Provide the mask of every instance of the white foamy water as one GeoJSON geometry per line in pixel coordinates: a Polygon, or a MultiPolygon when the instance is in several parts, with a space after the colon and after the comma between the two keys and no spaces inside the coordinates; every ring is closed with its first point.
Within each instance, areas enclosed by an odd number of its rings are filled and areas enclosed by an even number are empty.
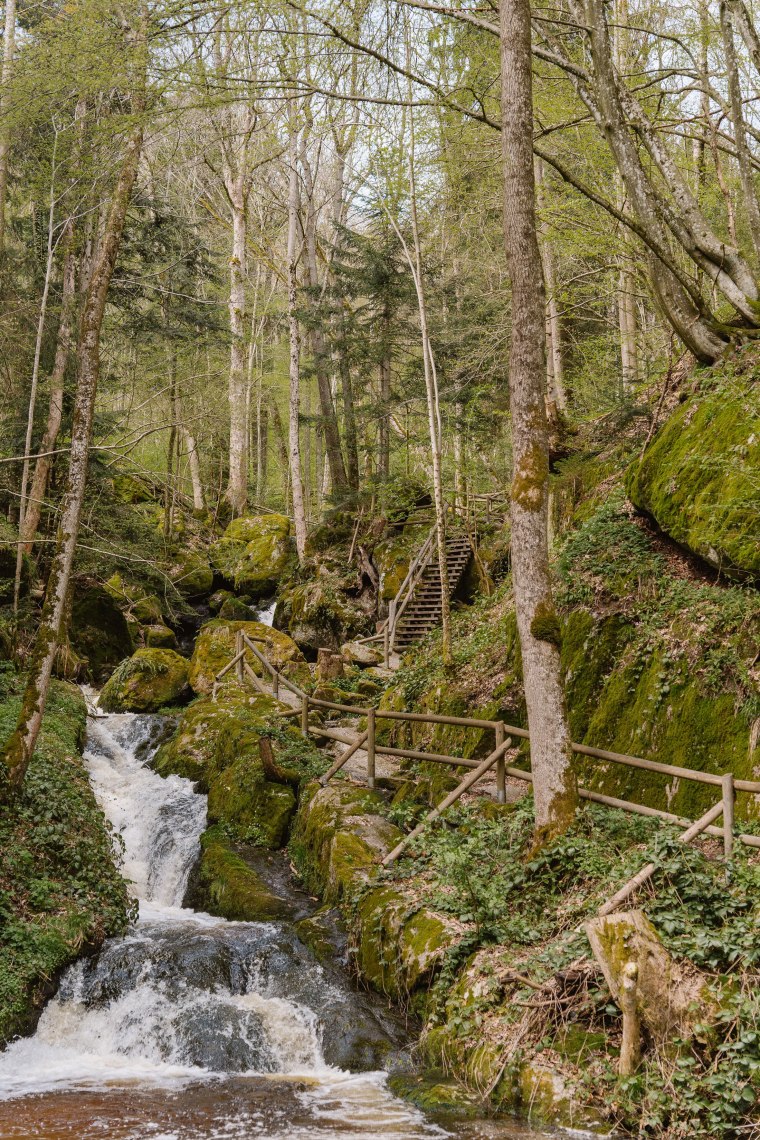
{"type": "Polygon", "coordinates": [[[272,599],[264,608],[255,608],[255,620],[269,627],[273,625],[274,616],[277,604],[276,599],[272,599]]]}

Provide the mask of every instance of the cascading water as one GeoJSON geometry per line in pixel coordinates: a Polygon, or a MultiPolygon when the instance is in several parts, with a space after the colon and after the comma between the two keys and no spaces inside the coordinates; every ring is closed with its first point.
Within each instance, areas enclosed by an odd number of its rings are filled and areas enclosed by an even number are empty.
{"type": "MultiPolygon", "coordinates": [[[[426,1137],[445,1133],[385,1090],[382,1073],[352,1074],[346,1071],[353,1057],[370,1069],[394,1045],[376,1011],[353,992],[339,973],[320,966],[285,923],[231,923],[181,906],[206,821],[206,801],[185,778],[161,778],[148,767],[162,732],[162,718],[126,714],[90,717],[86,758],[95,793],[123,848],[123,872],[139,905],[139,919],[126,937],[109,941],[97,957],[82,960],[65,972],[57,994],[43,1012],[35,1036],[12,1043],[0,1059],[0,1137],[16,1140],[31,1136],[58,1140],[62,1136],[168,1140],[266,1136],[310,1140],[347,1131],[366,1137],[426,1137]]],[[[487,1135],[529,1135],[500,1129],[487,1135]]]]}

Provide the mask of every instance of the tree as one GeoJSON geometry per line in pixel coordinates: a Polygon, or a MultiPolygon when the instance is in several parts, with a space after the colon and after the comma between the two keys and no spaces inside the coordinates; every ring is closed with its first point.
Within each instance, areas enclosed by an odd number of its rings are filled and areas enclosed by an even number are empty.
{"type": "Polygon", "coordinates": [[[137,176],[144,135],[148,48],[148,13],[142,3],[133,14],[133,24],[124,30],[130,57],[128,65],[132,124],[126,137],[119,173],[109,205],[108,213],[83,305],[77,344],[77,384],[67,480],[60,512],[56,550],[46,589],[45,600],[33,650],[31,664],[16,728],[3,749],[3,768],[0,774],[0,797],[6,797],[21,785],[41,728],[54,663],[60,642],[67,608],[70,580],[76,552],[87,477],[88,462],[100,368],[100,340],[108,293],[122,239],[129,204],[137,176]]]}
{"type": "Polygon", "coordinates": [[[502,137],[505,245],[512,291],[512,331],[510,358],[510,406],[512,426],[513,470],[511,497],[513,587],[521,648],[530,740],[537,840],[562,832],[573,820],[577,804],[577,789],[573,769],[560,666],[560,624],[553,601],[549,567],[548,538],[549,444],[546,410],[545,298],[541,274],[535,271],[540,262],[535,206],[530,0],[500,0],[500,17],[502,76],[502,137]]]}

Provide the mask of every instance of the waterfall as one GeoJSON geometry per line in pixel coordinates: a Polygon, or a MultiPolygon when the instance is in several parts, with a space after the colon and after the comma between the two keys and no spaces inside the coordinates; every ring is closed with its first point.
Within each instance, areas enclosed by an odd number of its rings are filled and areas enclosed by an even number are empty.
{"type": "Polygon", "coordinates": [[[90,717],[85,757],[95,794],[123,850],[122,872],[139,904],[139,920],[127,937],[108,941],[98,957],[82,959],[65,973],[56,996],[46,1007],[34,1037],[16,1042],[0,1058],[0,1096],[73,1084],[90,1086],[113,1079],[157,1082],[226,1073],[320,1073],[328,1070],[322,1052],[318,1014],[306,1004],[288,999],[287,988],[304,968],[303,950],[274,923],[232,923],[181,907],[190,873],[199,853],[199,838],[206,825],[206,800],[188,780],[175,776],[160,778],[148,765],[159,738],[161,717],[124,714],[90,717]]]}

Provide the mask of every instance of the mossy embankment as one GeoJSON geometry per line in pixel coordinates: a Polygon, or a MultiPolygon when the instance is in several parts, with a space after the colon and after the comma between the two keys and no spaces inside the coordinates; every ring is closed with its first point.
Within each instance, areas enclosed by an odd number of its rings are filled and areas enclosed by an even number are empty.
{"type": "MultiPolygon", "coordinates": [[[[39,741],[19,796],[9,805],[0,808],[0,1047],[14,1036],[30,1031],[43,1003],[52,992],[60,972],[84,952],[97,950],[106,937],[125,933],[133,908],[115,862],[112,833],[94,798],[81,756],[86,724],[86,708],[80,691],[70,684],[53,681],[39,741]]],[[[0,730],[6,738],[15,724],[20,705],[22,679],[7,669],[0,673],[0,730]]]]}

